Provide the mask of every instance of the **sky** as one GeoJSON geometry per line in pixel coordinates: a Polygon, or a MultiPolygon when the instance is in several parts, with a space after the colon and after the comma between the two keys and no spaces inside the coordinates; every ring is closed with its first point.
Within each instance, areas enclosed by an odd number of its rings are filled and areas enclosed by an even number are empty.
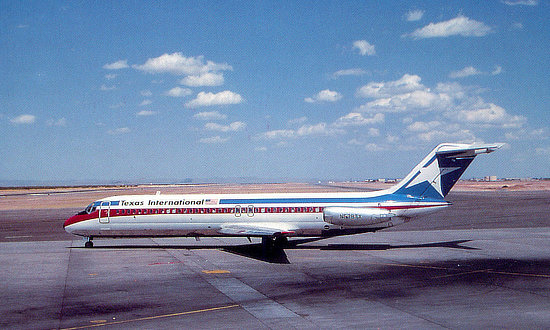
{"type": "Polygon", "coordinates": [[[550,177],[550,2],[539,0],[465,1],[152,1],[0,1],[0,182],[85,182],[230,181],[235,178],[256,178],[264,181],[299,180],[357,180],[382,177],[402,178],[436,145],[443,142],[474,143],[506,142],[500,151],[477,158],[463,177],[550,177]]]}

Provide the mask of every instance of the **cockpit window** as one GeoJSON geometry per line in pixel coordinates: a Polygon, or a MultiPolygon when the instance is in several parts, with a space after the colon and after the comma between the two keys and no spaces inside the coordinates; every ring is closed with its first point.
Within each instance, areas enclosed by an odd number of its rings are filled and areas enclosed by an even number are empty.
{"type": "Polygon", "coordinates": [[[91,203],[82,211],[77,214],[79,215],[90,214],[94,212],[96,208],[93,204],[95,203],[91,203]]]}

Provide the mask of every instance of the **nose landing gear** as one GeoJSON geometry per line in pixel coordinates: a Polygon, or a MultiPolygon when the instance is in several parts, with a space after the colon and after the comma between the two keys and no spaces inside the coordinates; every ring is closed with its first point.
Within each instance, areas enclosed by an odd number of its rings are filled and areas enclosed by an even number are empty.
{"type": "Polygon", "coordinates": [[[93,241],[92,243],[93,237],[91,236],[89,237],[87,237],[87,239],[84,245],[85,248],[92,248],[93,246],[93,241]]]}

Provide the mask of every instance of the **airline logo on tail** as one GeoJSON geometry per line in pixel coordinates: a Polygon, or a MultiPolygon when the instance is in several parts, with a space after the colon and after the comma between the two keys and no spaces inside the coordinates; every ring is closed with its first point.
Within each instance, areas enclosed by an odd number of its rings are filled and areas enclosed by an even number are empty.
{"type": "Polygon", "coordinates": [[[438,146],[403,179],[394,189],[394,193],[426,198],[443,199],[448,193],[476,156],[483,153],[489,153],[494,151],[502,146],[502,144],[486,145],[442,144],[438,146]]]}

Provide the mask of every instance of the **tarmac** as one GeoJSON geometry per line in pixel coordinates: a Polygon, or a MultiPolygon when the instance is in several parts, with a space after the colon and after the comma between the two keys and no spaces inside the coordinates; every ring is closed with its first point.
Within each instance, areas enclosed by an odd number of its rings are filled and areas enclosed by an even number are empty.
{"type": "Polygon", "coordinates": [[[550,328],[550,250],[549,191],[502,195],[475,192],[448,195],[454,206],[435,214],[385,231],[320,240],[293,240],[283,253],[266,257],[259,253],[259,242],[236,238],[204,238],[199,241],[189,238],[139,239],[96,239],[94,249],[83,249],[83,240],[64,233],[62,221],[77,209],[24,210],[0,211],[0,252],[0,329],[83,329],[101,327],[112,329],[147,328],[416,328],[550,328]]]}

